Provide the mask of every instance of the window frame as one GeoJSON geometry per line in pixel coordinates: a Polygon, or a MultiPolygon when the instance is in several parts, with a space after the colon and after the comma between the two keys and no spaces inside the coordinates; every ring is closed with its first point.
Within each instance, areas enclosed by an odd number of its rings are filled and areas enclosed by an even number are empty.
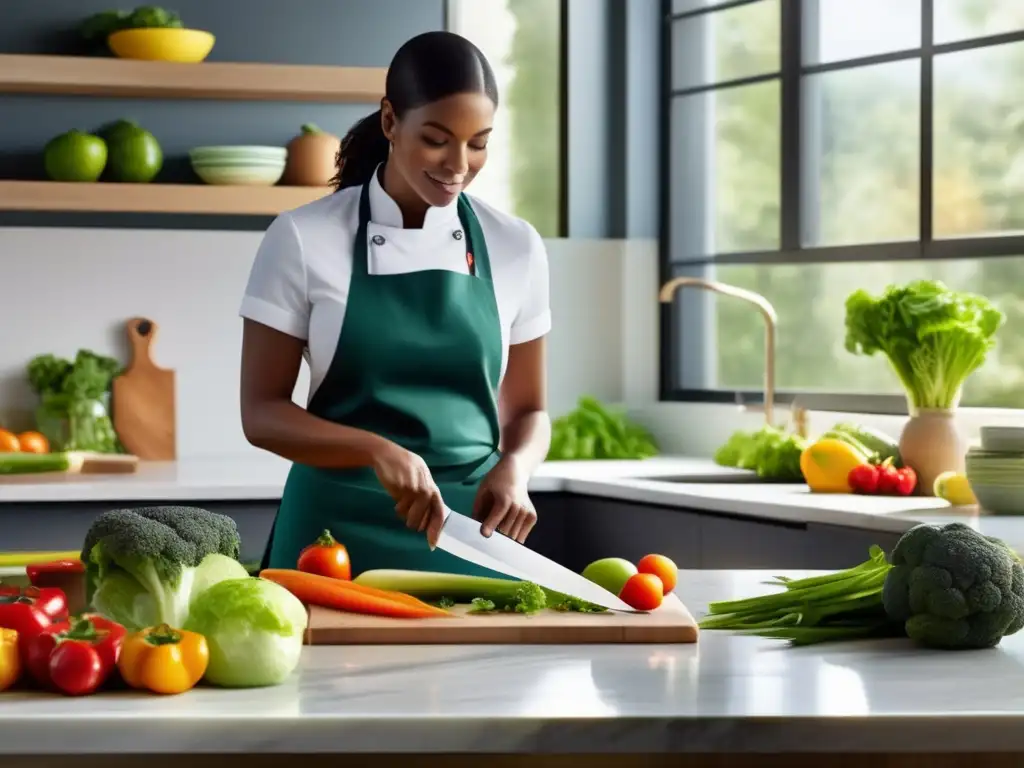
{"type": "MultiPolygon", "coordinates": [[[[569,216],[569,198],[568,181],[569,177],[568,74],[568,40],[569,0],[550,0],[558,3],[560,20],[559,43],[559,58],[560,62],[558,84],[559,133],[558,139],[559,149],[558,178],[559,190],[556,234],[541,235],[546,238],[568,238],[569,216]]],[[[455,32],[454,25],[458,4],[473,0],[444,0],[442,8],[442,30],[455,32]]],[[[507,212],[514,215],[514,211],[507,212]]]]}
{"type": "MultiPolygon", "coordinates": [[[[682,12],[672,12],[673,0],[661,0],[661,28],[660,181],[659,283],[715,265],[759,264],[765,265],[994,258],[1024,255],[1024,234],[940,239],[933,238],[933,154],[934,58],[938,55],[1024,41],[1024,30],[938,44],[933,43],[934,0],[921,0],[921,46],[809,66],[803,63],[804,23],[817,12],[818,0],[780,0],[780,68],[775,72],[679,89],[673,88],[673,30],[677,22],[748,5],[764,0],[725,0],[682,12]],[[802,240],[804,208],[805,159],[801,135],[803,124],[803,83],[806,76],[908,60],[920,61],[919,190],[918,236],[916,240],[836,246],[804,246],[802,240]],[[776,82],[780,85],[781,146],[780,151],[780,247],[775,250],[710,255],[704,259],[673,262],[672,193],[673,99],[763,82],[776,82]]],[[[675,382],[680,360],[680,311],[678,297],[669,305],[660,305],[659,400],[763,406],[763,390],[694,389],[678,387],[675,382]]],[[[908,409],[904,395],[837,393],[776,389],[775,405],[789,405],[797,400],[803,408],[841,412],[905,415],[908,409]]]]}

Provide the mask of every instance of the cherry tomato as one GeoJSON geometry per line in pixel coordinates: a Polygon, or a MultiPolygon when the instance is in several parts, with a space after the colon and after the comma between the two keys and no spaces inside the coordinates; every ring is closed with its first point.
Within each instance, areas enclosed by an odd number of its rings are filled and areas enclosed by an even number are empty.
{"type": "Polygon", "coordinates": [[[651,574],[658,577],[662,583],[664,594],[669,594],[676,588],[678,576],[678,569],[675,563],[666,556],[655,554],[650,554],[643,557],[637,564],[637,572],[651,574]]]}
{"type": "Polygon", "coordinates": [[[647,573],[636,573],[628,579],[619,594],[619,598],[631,607],[637,610],[644,611],[654,610],[661,605],[664,595],[662,582],[657,576],[647,573]]]}
{"type": "Polygon", "coordinates": [[[94,646],[80,641],[67,641],[61,643],[49,657],[50,677],[54,686],[64,693],[70,695],[83,695],[93,693],[104,680],[103,665],[99,654],[94,646]]]}
{"type": "Polygon", "coordinates": [[[324,530],[320,537],[312,544],[306,547],[300,554],[297,565],[298,571],[344,580],[351,580],[351,566],[347,549],[341,544],[335,540],[329,530],[324,530]]]}
{"type": "Polygon", "coordinates": [[[17,438],[21,452],[44,454],[49,452],[50,448],[47,438],[39,432],[30,431],[19,434],[17,438]]]}

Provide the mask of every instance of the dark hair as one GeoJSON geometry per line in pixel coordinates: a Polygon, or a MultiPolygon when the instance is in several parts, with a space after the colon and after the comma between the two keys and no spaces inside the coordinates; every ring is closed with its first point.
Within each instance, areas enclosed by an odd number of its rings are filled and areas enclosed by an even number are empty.
{"type": "MultiPolygon", "coordinates": [[[[459,93],[484,93],[496,106],[498,102],[497,84],[492,68],[481,51],[464,37],[445,31],[432,31],[414,37],[401,46],[391,61],[386,78],[385,95],[399,120],[407,111],[459,93]]],[[[337,173],[330,183],[336,190],[365,184],[370,180],[376,167],[387,160],[390,146],[381,126],[382,112],[378,110],[354,124],[343,139],[336,160],[337,173]]]]}

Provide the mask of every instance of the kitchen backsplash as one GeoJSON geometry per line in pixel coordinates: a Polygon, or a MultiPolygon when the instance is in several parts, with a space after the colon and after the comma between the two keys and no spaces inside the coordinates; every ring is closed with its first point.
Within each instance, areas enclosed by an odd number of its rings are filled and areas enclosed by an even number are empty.
{"type": "MultiPolygon", "coordinates": [[[[24,366],[33,355],[48,352],[70,357],[81,347],[128,360],[123,322],[132,316],[147,316],[159,325],[154,354],[158,364],[177,370],[178,452],[181,457],[246,453],[252,449],[242,435],[238,412],[238,385],[241,324],[237,309],[261,233],[175,230],[0,228],[0,284],[4,289],[7,329],[0,337],[0,423],[16,429],[29,426],[35,398],[25,383],[24,366]]],[[[648,402],[657,398],[657,251],[655,241],[548,240],[554,329],[549,340],[549,398],[553,413],[565,412],[583,392],[608,401],[648,402]]],[[[296,401],[304,401],[308,380],[304,368],[296,389],[296,401]]]]}

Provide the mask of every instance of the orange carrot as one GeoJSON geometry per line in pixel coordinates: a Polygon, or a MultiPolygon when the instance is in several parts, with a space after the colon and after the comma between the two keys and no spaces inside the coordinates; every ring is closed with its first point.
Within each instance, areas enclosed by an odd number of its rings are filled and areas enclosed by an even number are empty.
{"type": "Polygon", "coordinates": [[[260,572],[260,577],[276,583],[284,587],[304,603],[352,613],[379,615],[395,618],[432,618],[452,615],[446,610],[436,607],[404,594],[357,585],[347,581],[291,569],[266,569],[260,572]]]}
{"type": "MultiPolygon", "coordinates": [[[[342,581],[341,587],[362,594],[405,604],[422,609],[434,609],[437,608],[411,595],[392,590],[386,590],[361,584],[351,581],[328,577],[335,581],[342,581]]],[[[271,572],[281,571],[285,573],[293,573],[292,569],[267,569],[271,572]]]]}

